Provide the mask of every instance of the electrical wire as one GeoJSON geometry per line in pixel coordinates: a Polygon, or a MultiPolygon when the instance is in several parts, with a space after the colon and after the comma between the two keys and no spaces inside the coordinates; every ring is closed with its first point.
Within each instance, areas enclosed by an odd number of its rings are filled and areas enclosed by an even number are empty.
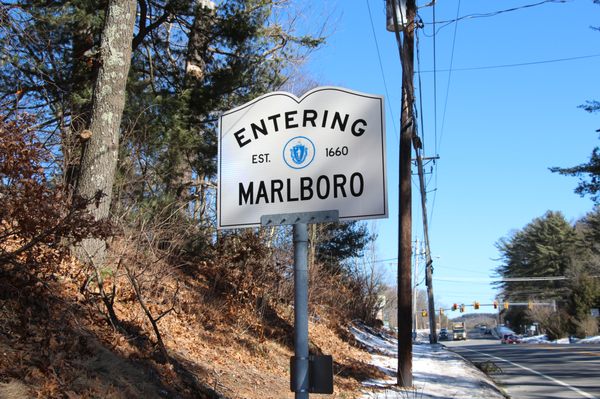
{"type": "MultiPolygon", "coordinates": [[[[379,47],[375,29],[371,10],[369,0],[366,0],[367,7],[370,21],[377,54],[379,62],[380,69],[385,90],[386,96],[389,100],[390,97],[386,80],[379,47]]],[[[397,129],[396,122],[393,110],[391,107],[391,101],[387,101],[389,111],[392,116],[392,121],[397,145],[399,142],[399,137],[397,129]]]]}
{"type": "MultiPolygon", "coordinates": [[[[448,75],[444,106],[443,111],[442,121],[440,131],[439,146],[440,150],[441,148],[443,137],[445,124],[445,120],[450,89],[451,80],[452,74],[453,62],[455,51],[456,38],[457,34],[458,23],[456,23],[455,26],[453,38],[451,51],[450,66],[448,71],[448,75]]],[[[457,7],[457,16],[459,15],[460,11],[461,0],[458,0],[457,7]]]]}
{"type": "MultiPolygon", "coordinates": [[[[469,19],[484,18],[491,17],[510,12],[518,11],[524,9],[540,6],[549,3],[567,3],[567,0],[544,0],[539,2],[528,4],[522,6],[505,9],[491,12],[487,13],[481,13],[471,14],[463,16],[457,16],[455,19],[443,21],[435,21],[430,24],[434,26],[437,24],[444,24],[436,29],[434,27],[434,31],[433,35],[427,35],[425,32],[425,35],[429,37],[433,36],[442,29],[451,24],[465,19],[469,19]]],[[[435,2],[434,5],[435,8],[435,2]]]]}
{"type": "Polygon", "coordinates": [[[417,39],[417,76],[419,84],[419,107],[421,111],[419,115],[421,123],[421,143],[423,146],[423,151],[425,151],[425,125],[423,122],[423,87],[421,83],[421,60],[419,48],[419,31],[417,30],[417,34],[415,35],[417,39]]]}
{"type": "MultiPolygon", "coordinates": [[[[473,67],[453,68],[452,70],[453,72],[460,71],[468,71],[483,70],[496,69],[518,67],[536,65],[569,61],[585,59],[600,57],[600,54],[591,54],[589,55],[577,56],[571,57],[552,59],[543,60],[526,62],[507,64],[492,65],[486,66],[473,67]]],[[[434,68],[433,70],[428,70],[420,71],[424,73],[450,72],[450,69],[439,70],[434,68]]]]}
{"type": "MultiPolygon", "coordinates": [[[[437,131],[438,133],[437,124],[437,66],[436,35],[434,30],[433,39],[433,71],[434,75],[433,79],[434,103],[434,152],[437,156],[438,152],[438,144],[437,131]]],[[[434,25],[436,22],[436,5],[437,1],[434,0],[433,4],[432,15],[434,25]]]]}
{"type": "MultiPolygon", "coordinates": [[[[434,152],[436,156],[439,155],[438,148],[437,106],[437,59],[436,38],[437,34],[434,28],[433,39],[433,85],[434,107],[434,152]]],[[[434,172],[435,181],[434,179],[435,185],[434,193],[430,209],[429,221],[430,227],[433,223],[433,216],[437,197],[438,177],[438,165],[436,161],[434,161],[435,173],[434,172]]],[[[436,25],[436,5],[437,1],[433,0],[432,9],[433,24],[436,25]]]]}
{"type": "Polygon", "coordinates": [[[423,105],[422,84],[421,75],[420,68],[421,70],[420,55],[420,49],[419,30],[417,29],[415,30],[416,44],[417,66],[418,87],[419,97],[419,108],[420,110],[417,115],[419,116],[421,128],[421,140],[423,152],[425,152],[425,141],[423,113],[423,105]]]}

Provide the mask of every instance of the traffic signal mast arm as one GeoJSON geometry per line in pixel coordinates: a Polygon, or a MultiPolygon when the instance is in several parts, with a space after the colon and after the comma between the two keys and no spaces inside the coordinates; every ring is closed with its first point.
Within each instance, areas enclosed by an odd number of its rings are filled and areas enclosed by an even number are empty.
{"type": "MultiPolygon", "coordinates": [[[[481,308],[482,307],[494,307],[494,309],[498,309],[498,301],[494,301],[493,303],[486,304],[482,304],[478,301],[474,301],[473,304],[469,305],[465,304],[461,304],[459,305],[455,303],[449,309],[441,308],[439,309],[442,311],[455,311],[461,309],[461,311],[465,311],[464,310],[467,306],[471,306],[476,310],[481,308]]],[[[553,304],[543,303],[534,303],[532,304],[539,305],[551,305],[553,304]]],[[[529,303],[510,303],[513,304],[526,305],[529,303]]]]}

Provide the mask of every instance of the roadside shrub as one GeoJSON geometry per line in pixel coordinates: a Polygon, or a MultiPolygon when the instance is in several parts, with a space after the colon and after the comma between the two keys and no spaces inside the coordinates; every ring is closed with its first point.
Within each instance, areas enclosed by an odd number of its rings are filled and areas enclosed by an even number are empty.
{"type": "Polygon", "coordinates": [[[549,340],[554,340],[566,337],[568,335],[569,315],[563,310],[555,311],[550,308],[544,307],[534,308],[531,310],[527,311],[530,318],[537,321],[541,329],[547,336],[549,340]]]}
{"type": "Polygon", "coordinates": [[[584,338],[590,336],[594,336],[598,334],[598,322],[596,318],[590,315],[586,316],[582,320],[573,318],[571,319],[572,328],[574,328],[574,335],[579,338],[584,338]]]}
{"type": "Polygon", "coordinates": [[[32,128],[33,118],[26,116],[13,120],[0,119],[0,265],[7,263],[16,264],[56,264],[59,258],[67,253],[68,245],[77,242],[90,235],[103,236],[108,230],[107,226],[94,222],[85,210],[86,202],[79,198],[70,198],[63,186],[50,178],[45,168],[51,161],[52,156],[36,138],[35,132],[32,128]],[[53,249],[48,251],[43,248],[53,249]]]}

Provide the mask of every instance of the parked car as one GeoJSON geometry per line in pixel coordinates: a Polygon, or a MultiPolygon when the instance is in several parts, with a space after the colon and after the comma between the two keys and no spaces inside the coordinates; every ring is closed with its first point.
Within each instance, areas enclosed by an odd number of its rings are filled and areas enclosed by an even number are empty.
{"type": "Polygon", "coordinates": [[[516,344],[521,343],[521,339],[517,336],[513,334],[504,334],[501,340],[501,344],[516,344]]]}
{"type": "Polygon", "coordinates": [[[449,338],[448,332],[446,328],[442,328],[440,331],[439,336],[438,335],[439,340],[448,340],[449,338]]]}

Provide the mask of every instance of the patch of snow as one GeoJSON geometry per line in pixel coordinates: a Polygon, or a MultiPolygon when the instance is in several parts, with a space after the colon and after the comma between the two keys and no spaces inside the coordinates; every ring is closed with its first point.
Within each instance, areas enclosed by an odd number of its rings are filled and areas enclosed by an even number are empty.
{"type": "Polygon", "coordinates": [[[542,343],[546,344],[552,342],[550,341],[549,341],[546,335],[535,335],[537,336],[526,337],[522,338],[521,342],[523,343],[534,344],[542,344],[542,343]]]}
{"type": "Polygon", "coordinates": [[[371,352],[376,352],[390,356],[397,356],[397,341],[391,336],[375,330],[367,326],[358,324],[350,327],[350,331],[354,336],[356,340],[362,344],[371,352]]]}
{"type": "Polygon", "coordinates": [[[535,344],[600,344],[600,336],[587,337],[582,339],[572,338],[563,338],[556,340],[552,341],[548,340],[547,335],[536,335],[538,336],[526,337],[522,338],[522,343],[535,344]]]}
{"type": "Polygon", "coordinates": [[[583,344],[600,344],[600,336],[595,336],[593,337],[589,337],[579,340],[578,343],[583,344]]]}
{"type": "MultiPolygon", "coordinates": [[[[389,335],[369,328],[363,325],[357,324],[349,328],[356,338],[373,353],[371,363],[380,369],[388,378],[377,380],[368,380],[363,383],[364,393],[361,399],[407,399],[411,398],[420,399],[446,398],[467,399],[503,399],[504,397],[490,378],[459,355],[445,349],[442,345],[436,344],[432,345],[416,343],[413,346],[413,381],[414,389],[401,390],[395,386],[397,369],[397,340],[389,335]]],[[[424,334],[417,334],[417,342],[424,338],[428,340],[428,332],[424,334]]]]}

